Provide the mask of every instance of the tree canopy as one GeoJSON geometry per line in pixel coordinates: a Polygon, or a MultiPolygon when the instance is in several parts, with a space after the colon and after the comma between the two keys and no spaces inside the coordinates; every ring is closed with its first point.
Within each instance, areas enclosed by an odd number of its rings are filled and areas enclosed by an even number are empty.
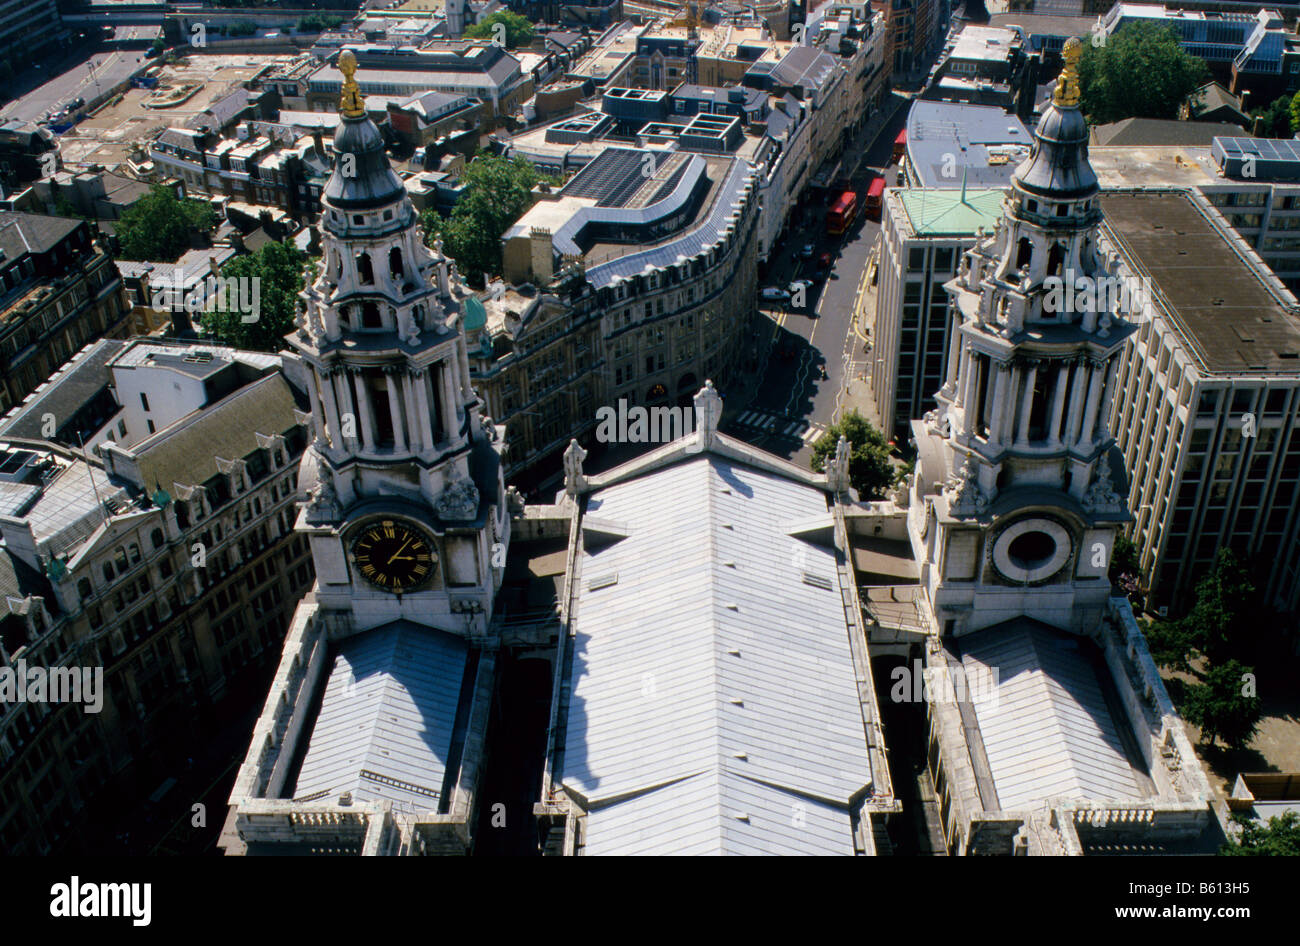
{"type": "Polygon", "coordinates": [[[541,174],[525,159],[478,156],[468,164],[461,179],[465,186],[449,218],[442,218],[432,207],[423,213],[422,220],[429,243],[439,234],[444,242],[444,251],[458,262],[475,281],[500,272],[502,264],[501,238],[507,230],[533,203],[532,190],[538,183],[555,183],[541,174]]]}
{"type": "Polygon", "coordinates": [[[303,289],[306,254],[289,242],[272,242],[264,245],[255,252],[232,259],[222,270],[223,278],[257,280],[240,286],[239,299],[246,302],[250,297],[256,300],[255,312],[231,303],[213,302],[200,318],[203,330],[226,344],[245,349],[275,351],[283,348],[283,338],[292,331],[297,307],[297,295],[303,289]],[[247,317],[256,315],[253,321],[243,321],[247,317]]]}
{"type": "Polygon", "coordinates": [[[1242,828],[1237,840],[1230,840],[1221,847],[1219,853],[1226,856],[1300,856],[1300,814],[1290,811],[1278,816],[1270,817],[1267,824],[1261,824],[1248,817],[1238,814],[1232,818],[1242,828]]]}
{"type": "Polygon", "coordinates": [[[1185,717],[1200,729],[1202,743],[1212,744],[1220,739],[1231,748],[1245,748],[1256,733],[1262,714],[1262,705],[1254,690],[1252,670],[1234,659],[1220,665],[1212,665],[1204,676],[1204,682],[1190,685],[1186,689],[1182,710],[1185,717]]]}
{"type": "Polygon", "coordinates": [[[1258,124],[1255,130],[1259,136],[1274,138],[1292,138],[1294,122],[1292,107],[1293,103],[1293,95],[1282,95],[1267,105],[1250,113],[1253,118],[1258,118],[1258,124]]]}
{"type": "Polygon", "coordinates": [[[1083,110],[1092,124],[1103,124],[1133,118],[1175,119],[1182,102],[1209,77],[1204,61],[1187,53],[1181,46],[1176,33],[1170,28],[1148,23],[1133,23],[1107,37],[1103,46],[1085,42],[1079,68],[1083,110]]]}
{"type": "Polygon", "coordinates": [[[115,227],[122,259],[142,261],[173,261],[191,247],[191,239],[196,232],[209,232],[216,224],[216,214],[209,202],[193,199],[178,199],[173,190],[156,184],[150,192],[125,210],[115,227]]]}
{"type": "Polygon", "coordinates": [[[1212,744],[1221,738],[1230,748],[1244,748],[1255,735],[1263,708],[1255,692],[1254,669],[1237,658],[1258,653],[1264,640],[1260,629],[1270,627],[1255,602],[1255,588],[1247,569],[1228,548],[1220,552],[1211,570],[1196,585],[1193,605],[1185,616],[1173,621],[1158,620],[1147,623],[1143,630],[1156,663],[1193,675],[1197,682],[1179,683],[1180,707],[1187,719],[1201,730],[1201,742],[1212,744]]]}
{"type": "Polygon", "coordinates": [[[851,484],[863,500],[883,498],[898,478],[898,471],[890,459],[891,449],[884,435],[855,410],[843,416],[840,421],[830,426],[814,444],[810,465],[815,472],[824,472],[826,460],[834,455],[841,434],[848,439],[851,449],[849,468],[851,484]]]}
{"type": "Polygon", "coordinates": [[[477,23],[466,28],[463,35],[468,38],[493,40],[497,33],[493,27],[499,23],[505,26],[504,41],[507,49],[514,49],[532,44],[535,33],[534,24],[523,16],[509,11],[499,11],[491,14],[477,23]]]}

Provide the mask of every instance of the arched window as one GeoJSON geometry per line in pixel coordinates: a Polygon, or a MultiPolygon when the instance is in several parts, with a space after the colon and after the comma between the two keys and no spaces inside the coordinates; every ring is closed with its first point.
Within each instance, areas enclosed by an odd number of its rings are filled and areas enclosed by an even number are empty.
{"type": "Polygon", "coordinates": [[[392,247],[389,252],[389,263],[391,276],[396,280],[400,279],[404,273],[401,250],[397,247],[392,247]]]}
{"type": "Polygon", "coordinates": [[[1022,269],[1028,266],[1032,259],[1032,244],[1028,237],[1021,237],[1018,243],[1017,255],[1015,264],[1018,269],[1022,269]]]}
{"type": "Polygon", "coordinates": [[[105,581],[110,583],[113,581],[115,573],[111,562],[105,562],[103,565],[103,572],[105,581]]]}
{"type": "Polygon", "coordinates": [[[383,327],[382,319],[378,305],[373,302],[366,302],[362,304],[362,328],[371,329],[379,329],[383,327]]]}
{"type": "Polygon", "coordinates": [[[369,254],[364,252],[357,255],[357,264],[359,279],[362,284],[373,284],[374,280],[373,268],[369,254]]]}
{"type": "Polygon", "coordinates": [[[128,547],[130,560],[130,564],[137,564],[141,559],[141,554],[139,546],[132,542],[128,547]]]}
{"type": "Polygon", "coordinates": [[[154,549],[158,549],[163,545],[165,540],[163,531],[159,528],[152,529],[151,538],[151,542],[154,549]]]}
{"type": "Polygon", "coordinates": [[[1062,276],[1061,272],[1064,260],[1065,251],[1063,245],[1059,243],[1054,243],[1049,251],[1047,270],[1048,276],[1062,276]]]}
{"type": "Polygon", "coordinates": [[[78,581],[77,587],[79,596],[84,600],[90,598],[92,594],[92,586],[89,579],[84,577],[78,581]]]}

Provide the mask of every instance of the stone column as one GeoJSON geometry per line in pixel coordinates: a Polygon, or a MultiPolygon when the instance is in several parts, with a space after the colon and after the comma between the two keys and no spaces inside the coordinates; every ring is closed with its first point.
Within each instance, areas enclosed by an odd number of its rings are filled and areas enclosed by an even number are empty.
{"type": "Polygon", "coordinates": [[[430,375],[428,369],[419,369],[412,378],[417,394],[417,407],[420,424],[421,437],[431,448],[437,444],[433,431],[432,420],[429,402],[429,387],[430,375]]]}
{"type": "Polygon", "coordinates": [[[405,421],[402,415],[402,403],[399,397],[397,385],[392,370],[385,370],[384,375],[388,395],[390,416],[394,432],[394,448],[396,452],[401,453],[407,451],[407,437],[405,421]]]}
{"type": "Polygon", "coordinates": [[[363,449],[366,453],[374,453],[374,442],[372,408],[364,372],[358,369],[352,372],[357,398],[357,410],[363,449]]]}
{"type": "Polygon", "coordinates": [[[442,384],[443,396],[443,411],[445,428],[448,439],[454,439],[460,430],[458,406],[461,400],[457,397],[457,392],[452,369],[452,364],[448,359],[439,363],[439,380],[442,384]]]}
{"type": "Polygon", "coordinates": [[[948,361],[946,379],[946,384],[953,385],[961,375],[960,370],[964,353],[961,341],[961,334],[957,325],[953,326],[948,361]]]}
{"type": "Polygon", "coordinates": [[[402,379],[403,400],[410,442],[409,447],[415,452],[421,452],[427,449],[430,445],[425,441],[423,427],[419,422],[419,417],[416,411],[414,391],[411,374],[409,372],[403,374],[402,379]]]}
{"type": "Polygon", "coordinates": [[[1082,419],[1083,399],[1084,389],[1088,372],[1088,362],[1084,359],[1078,359],[1075,363],[1073,369],[1072,388],[1069,402],[1066,428],[1065,443],[1071,446],[1075,444],[1082,419]]]}
{"type": "Polygon", "coordinates": [[[323,430],[326,420],[317,384],[317,376],[312,369],[308,385],[308,390],[312,417],[313,443],[320,444],[326,439],[323,430]]]}
{"type": "Polygon", "coordinates": [[[1028,365],[1028,371],[1024,378],[1024,388],[1021,400],[1021,411],[1015,441],[1019,446],[1028,443],[1030,420],[1033,406],[1034,390],[1036,382],[1037,364],[1032,362],[1028,365]]]}
{"type": "Polygon", "coordinates": [[[986,402],[986,415],[990,406],[996,410],[991,422],[989,439],[993,442],[1001,443],[1006,423],[1006,410],[1007,394],[1011,371],[1011,366],[990,361],[990,367],[995,367],[997,374],[995,391],[992,400],[994,404],[990,405],[986,402]]]}
{"type": "MultiPolygon", "coordinates": [[[[334,400],[336,404],[336,414],[341,422],[343,415],[353,414],[354,426],[353,438],[355,439],[359,425],[350,388],[345,371],[341,368],[336,368],[331,373],[330,378],[334,391],[334,400]]],[[[340,423],[338,430],[340,438],[339,447],[346,449],[344,426],[340,423]]]]}
{"type": "Polygon", "coordinates": [[[1054,448],[1060,445],[1060,427],[1064,405],[1064,397],[1068,378],[1069,364],[1059,364],[1056,370],[1056,382],[1053,389],[1050,424],[1048,434],[1048,444],[1054,448]]]}
{"type": "Polygon", "coordinates": [[[1090,364],[1090,376],[1087,397],[1087,404],[1081,432],[1078,441],[1079,447],[1086,447],[1091,443],[1096,420],[1099,409],[1102,392],[1102,377],[1104,369],[1102,365],[1090,364]]]}
{"type": "MultiPolygon", "coordinates": [[[[1118,359],[1113,359],[1106,367],[1106,382],[1102,399],[1099,420],[1107,434],[1109,434],[1109,417],[1112,409],[1112,405],[1119,372],[1118,359]]],[[[1094,436],[1094,440],[1099,438],[1094,436]]]]}

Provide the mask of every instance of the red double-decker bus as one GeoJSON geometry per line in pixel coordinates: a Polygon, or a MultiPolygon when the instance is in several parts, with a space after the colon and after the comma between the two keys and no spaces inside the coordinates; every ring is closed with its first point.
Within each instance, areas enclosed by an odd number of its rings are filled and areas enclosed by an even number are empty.
{"type": "Polygon", "coordinates": [[[883,192],[885,188],[885,179],[877,176],[872,182],[867,193],[866,202],[866,213],[877,221],[880,217],[882,208],[883,192]]]}
{"type": "Polygon", "coordinates": [[[826,218],[826,230],[828,235],[837,237],[843,235],[852,224],[856,216],[858,208],[857,194],[852,191],[843,191],[827,211],[826,218]]]}

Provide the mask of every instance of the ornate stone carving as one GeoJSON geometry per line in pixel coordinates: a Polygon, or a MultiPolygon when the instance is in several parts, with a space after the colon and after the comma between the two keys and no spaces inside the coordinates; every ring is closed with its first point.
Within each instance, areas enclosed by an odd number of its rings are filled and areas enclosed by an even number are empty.
{"type": "Polygon", "coordinates": [[[332,473],[323,465],[318,468],[319,481],[310,494],[309,510],[315,517],[327,518],[337,514],[339,506],[339,498],[333,483],[332,473]]]}
{"type": "Polygon", "coordinates": [[[722,411],[723,403],[711,380],[706,380],[706,384],[693,397],[698,448],[702,449],[710,444],[717,429],[722,411]]]}
{"type": "Polygon", "coordinates": [[[974,461],[968,456],[960,468],[949,480],[946,492],[949,496],[951,505],[950,510],[955,514],[982,514],[988,507],[988,498],[978,484],[978,474],[974,461]]]}
{"type": "Polygon", "coordinates": [[[435,504],[435,511],[441,519],[451,521],[461,521],[474,519],[477,515],[480,497],[478,490],[468,478],[458,476],[448,482],[435,504]]]}
{"type": "Polygon", "coordinates": [[[1082,505],[1089,512],[1114,510],[1122,507],[1122,500],[1114,487],[1112,472],[1108,456],[1103,453],[1096,467],[1095,478],[1082,499],[1082,505]]]}
{"type": "Polygon", "coordinates": [[[836,445],[835,455],[827,459],[825,466],[828,487],[837,495],[848,492],[851,484],[850,474],[851,448],[849,442],[845,436],[841,435],[836,445]]]}
{"type": "Polygon", "coordinates": [[[582,470],[582,465],[587,456],[587,451],[583,449],[576,439],[572,439],[563,456],[565,479],[565,493],[573,498],[586,484],[586,480],[582,470]]]}
{"type": "Polygon", "coordinates": [[[418,345],[420,340],[420,330],[414,318],[412,309],[408,308],[399,313],[398,330],[399,339],[409,345],[414,346],[418,345]]]}

